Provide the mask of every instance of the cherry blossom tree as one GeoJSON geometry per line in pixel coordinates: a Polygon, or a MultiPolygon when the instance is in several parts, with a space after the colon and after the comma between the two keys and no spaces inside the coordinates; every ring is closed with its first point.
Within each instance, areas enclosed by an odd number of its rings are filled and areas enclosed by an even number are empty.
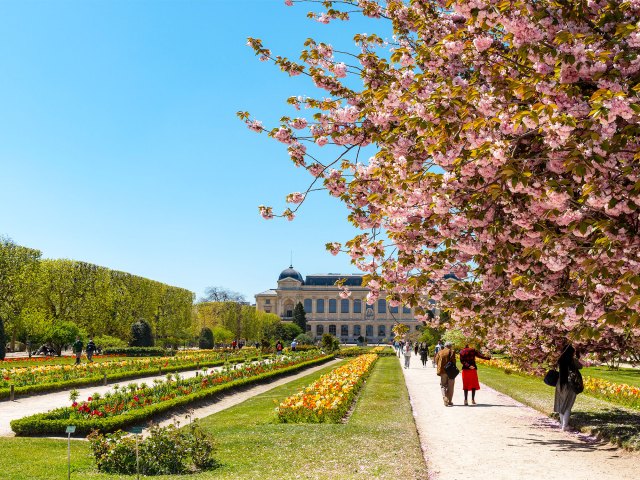
{"type": "MultiPolygon", "coordinates": [[[[308,15],[319,22],[346,21],[358,13],[392,26],[393,36],[386,40],[375,34],[355,35],[356,52],[338,52],[329,44],[308,39],[298,61],[276,56],[257,38],[248,42],[262,60],[273,62],[289,75],[308,75],[321,91],[317,98],[292,97],[287,101],[297,109],[309,109],[309,118],[283,118],[281,124],[270,129],[244,111],[238,114],[251,130],[264,133],[286,145],[291,160],[312,175],[308,190],[287,195],[290,206],[280,215],[290,219],[319,184],[350,208],[349,221],[364,231],[344,245],[333,243],[326,247],[334,254],[345,250],[365,276],[371,304],[383,293],[392,306],[405,303],[416,307],[426,322],[431,298],[451,314],[451,322],[469,334],[482,335],[492,346],[505,345],[519,361],[553,361],[561,343],[569,339],[580,348],[607,356],[640,351],[640,0],[346,0],[308,2],[323,10],[308,15]],[[375,154],[366,161],[358,155],[365,146],[375,146],[375,154]],[[320,156],[321,147],[342,149],[338,155],[320,156]]],[[[272,207],[259,207],[266,219],[276,216],[272,207]]]]}

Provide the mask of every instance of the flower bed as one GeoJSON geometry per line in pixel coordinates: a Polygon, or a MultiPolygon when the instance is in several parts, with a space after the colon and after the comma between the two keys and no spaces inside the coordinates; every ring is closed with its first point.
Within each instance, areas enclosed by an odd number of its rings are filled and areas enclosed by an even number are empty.
{"type": "Polygon", "coordinates": [[[338,356],[343,357],[354,357],[365,354],[372,353],[378,354],[380,356],[394,356],[395,352],[391,348],[383,346],[379,346],[371,348],[367,347],[357,347],[353,347],[341,348],[338,353],[338,356]]]}
{"type": "Polygon", "coordinates": [[[216,352],[210,352],[206,355],[193,354],[176,357],[148,357],[109,362],[103,362],[83,363],[79,365],[68,364],[60,365],[42,365],[29,367],[5,369],[0,370],[0,398],[9,397],[10,385],[14,384],[16,395],[38,393],[100,383],[106,374],[108,381],[113,381],[179,371],[190,370],[201,367],[208,367],[220,365],[226,362],[238,363],[249,359],[243,355],[229,357],[225,354],[216,352]]]}
{"type": "Polygon", "coordinates": [[[352,403],[378,357],[374,354],[365,354],[354,359],[323,376],[300,392],[284,400],[276,409],[278,420],[284,423],[296,423],[301,422],[316,423],[339,422],[344,416],[352,403]]]}
{"type": "Polygon", "coordinates": [[[140,423],[156,415],[218,394],[233,388],[262,381],[329,360],[332,355],[317,355],[301,354],[267,362],[261,362],[245,365],[240,368],[227,368],[220,372],[215,372],[186,380],[173,378],[156,382],[154,386],[135,386],[96,398],[91,398],[84,402],[76,403],[69,407],[59,408],[46,413],[33,415],[11,422],[11,428],[17,435],[62,435],[68,425],[76,425],[76,434],[86,434],[95,429],[105,432],[115,431],[130,425],[140,423]]]}
{"type": "MultiPolygon", "coordinates": [[[[592,396],[599,398],[618,404],[637,409],[640,409],[640,388],[625,384],[611,382],[603,379],[587,376],[583,376],[584,392],[592,396]]],[[[514,372],[523,375],[540,378],[540,376],[526,371],[504,360],[490,360],[476,359],[477,362],[496,368],[503,369],[506,373],[510,373],[514,372]]]]}

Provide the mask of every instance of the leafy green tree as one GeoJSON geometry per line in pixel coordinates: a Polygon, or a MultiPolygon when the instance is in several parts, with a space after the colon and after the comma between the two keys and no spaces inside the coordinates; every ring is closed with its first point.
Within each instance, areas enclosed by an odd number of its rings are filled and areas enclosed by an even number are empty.
{"type": "Polygon", "coordinates": [[[461,330],[453,329],[451,330],[447,330],[442,337],[443,342],[451,342],[456,350],[463,349],[468,340],[467,337],[463,334],[461,330]]]}
{"type": "Polygon", "coordinates": [[[331,352],[338,350],[340,346],[338,339],[330,334],[326,333],[322,335],[321,345],[322,349],[326,351],[331,352]]]}
{"type": "Polygon", "coordinates": [[[4,323],[2,319],[0,317],[0,360],[4,360],[6,356],[6,339],[5,334],[4,323]]]}
{"type": "Polygon", "coordinates": [[[442,336],[443,332],[435,327],[425,326],[422,331],[418,339],[419,342],[424,342],[430,345],[435,345],[442,336]]]}
{"type": "Polygon", "coordinates": [[[67,345],[72,344],[77,336],[83,337],[81,330],[75,323],[68,321],[61,321],[51,326],[46,336],[47,340],[58,356],[60,356],[63,348],[67,345]]]}
{"type": "Polygon", "coordinates": [[[145,347],[153,346],[154,342],[151,327],[147,321],[141,318],[136,323],[132,324],[131,329],[131,337],[130,346],[145,347]]]}
{"type": "Polygon", "coordinates": [[[280,322],[280,324],[276,326],[275,338],[282,340],[284,342],[290,342],[300,334],[304,333],[301,328],[297,325],[293,323],[285,322],[280,322]]]}
{"type": "Polygon", "coordinates": [[[299,345],[311,345],[314,343],[312,338],[308,335],[305,333],[301,333],[303,334],[298,335],[295,339],[299,345]]]}
{"type": "Polygon", "coordinates": [[[213,333],[211,329],[207,327],[201,329],[199,337],[199,349],[212,349],[214,345],[214,337],[213,333]]]}
{"type": "Polygon", "coordinates": [[[306,318],[306,313],[303,306],[301,302],[298,302],[294,308],[293,315],[293,322],[301,328],[302,332],[306,332],[306,327],[307,323],[306,318]]]}
{"type": "Polygon", "coordinates": [[[219,325],[212,327],[213,339],[214,337],[214,343],[229,343],[233,340],[234,336],[233,332],[219,325]]]}
{"type": "Polygon", "coordinates": [[[7,333],[9,333],[12,347],[22,327],[20,322],[22,309],[35,297],[36,275],[39,267],[40,251],[16,245],[11,239],[0,238],[0,319],[3,323],[7,333]]]}

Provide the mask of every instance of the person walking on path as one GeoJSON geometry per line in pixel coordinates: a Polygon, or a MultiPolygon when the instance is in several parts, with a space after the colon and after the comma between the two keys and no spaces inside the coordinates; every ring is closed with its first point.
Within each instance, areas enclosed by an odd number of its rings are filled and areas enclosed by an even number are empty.
{"type": "Polygon", "coordinates": [[[468,405],[468,393],[470,389],[472,393],[471,403],[476,406],[475,397],[476,390],[480,390],[480,386],[477,373],[477,366],[475,360],[476,357],[488,360],[492,357],[488,356],[485,356],[473,348],[469,347],[467,343],[464,348],[460,351],[459,355],[462,366],[462,372],[461,370],[464,395],[464,405],[468,405]]]}
{"type": "Polygon", "coordinates": [[[96,351],[96,346],[92,338],[90,338],[86,346],[86,350],[87,358],[89,362],[92,362],[92,359],[93,355],[96,351]]]}
{"type": "Polygon", "coordinates": [[[75,341],[72,346],[72,350],[76,357],[75,365],[79,365],[81,361],[81,355],[83,348],[83,344],[79,337],[77,336],[75,341]]]}
{"type": "Polygon", "coordinates": [[[406,342],[403,350],[404,358],[404,368],[407,369],[410,367],[410,361],[412,349],[410,342],[406,342]]]}
{"type": "Polygon", "coordinates": [[[417,356],[418,354],[419,348],[419,344],[417,341],[414,346],[414,355],[417,356]]]}
{"type": "Polygon", "coordinates": [[[421,363],[422,361],[423,368],[425,368],[428,360],[428,345],[426,342],[421,342],[423,343],[420,343],[419,352],[421,363]]]}
{"type": "Polygon", "coordinates": [[[440,351],[444,348],[443,347],[441,340],[439,340],[436,345],[434,349],[434,353],[432,359],[432,363],[435,368],[436,366],[436,362],[435,358],[439,351],[440,351]]]}
{"type": "Polygon", "coordinates": [[[581,364],[575,355],[576,351],[570,344],[565,347],[558,361],[559,372],[559,376],[555,391],[554,406],[554,411],[559,414],[560,426],[561,430],[569,430],[569,417],[577,395],[576,388],[576,379],[578,376],[582,385],[581,374],[577,371],[582,368],[581,364]]]}
{"type": "Polygon", "coordinates": [[[455,352],[451,342],[446,342],[444,348],[438,352],[435,358],[437,369],[437,373],[440,377],[440,383],[443,400],[445,406],[454,406],[452,401],[454,390],[455,378],[449,378],[445,369],[446,365],[451,361],[455,366],[456,359],[455,352]]]}

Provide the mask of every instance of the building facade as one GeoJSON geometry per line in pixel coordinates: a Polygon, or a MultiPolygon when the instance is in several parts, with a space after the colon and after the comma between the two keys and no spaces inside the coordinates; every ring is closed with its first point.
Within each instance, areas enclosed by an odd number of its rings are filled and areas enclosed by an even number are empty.
{"type": "Polygon", "coordinates": [[[292,321],[294,308],[300,302],[304,307],[307,323],[307,334],[318,340],[325,332],[335,336],[343,343],[354,343],[364,339],[370,343],[389,341],[393,338],[392,328],[395,323],[403,323],[409,326],[411,331],[417,331],[422,323],[414,318],[413,309],[408,307],[390,307],[384,299],[379,299],[372,305],[366,305],[366,299],[369,289],[362,286],[362,275],[324,274],[309,275],[305,278],[291,266],[280,273],[276,289],[268,290],[255,295],[257,310],[277,314],[283,321],[292,321]],[[351,292],[350,298],[345,299],[340,297],[340,288],[334,283],[342,279],[351,292]]]}

